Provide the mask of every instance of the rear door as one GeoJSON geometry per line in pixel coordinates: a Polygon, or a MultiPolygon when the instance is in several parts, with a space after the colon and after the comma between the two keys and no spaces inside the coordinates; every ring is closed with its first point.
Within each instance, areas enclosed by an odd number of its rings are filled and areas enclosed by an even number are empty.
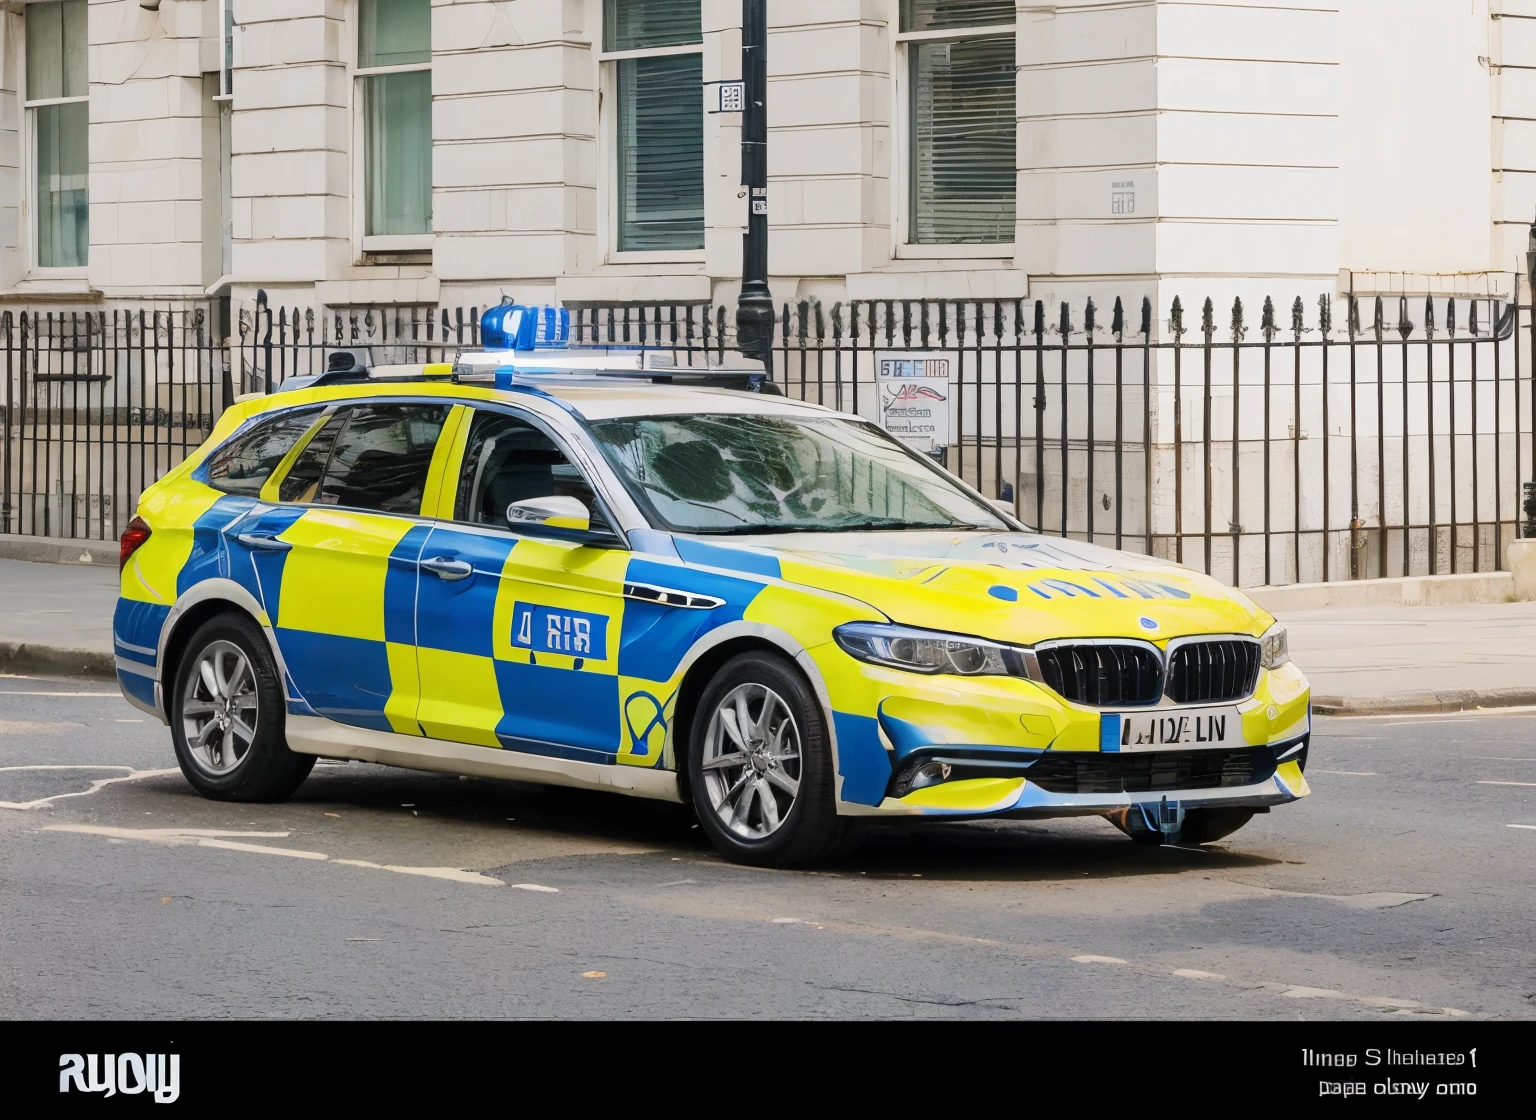
{"type": "Polygon", "coordinates": [[[583,471],[557,436],[533,417],[492,410],[474,410],[458,437],[462,450],[451,524],[436,524],[423,547],[417,622],[422,689],[419,721],[428,736],[600,763],[615,763],[621,740],[618,664],[628,552],[608,527],[608,516],[583,471]],[[553,496],[576,497],[592,512],[594,531],[586,534],[512,527],[506,512],[515,502],[553,496]]]}
{"type": "Polygon", "coordinates": [[[295,510],[301,514],[259,549],[285,552],[276,612],[268,606],[284,660],[295,687],[315,713],[340,722],[381,731],[420,735],[416,719],[419,685],[415,644],[415,604],[420,554],[431,528],[422,510],[433,499],[449,450],[441,439],[454,411],[448,403],[382,402],[340,407],[296,457],[278,485],[279,518],[295,510]]]}

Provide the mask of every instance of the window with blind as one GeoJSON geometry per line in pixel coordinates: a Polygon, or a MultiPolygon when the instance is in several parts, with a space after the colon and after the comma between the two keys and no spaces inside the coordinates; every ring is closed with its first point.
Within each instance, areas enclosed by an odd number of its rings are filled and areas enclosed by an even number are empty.
{"type": "Polygon", "coordinates": [[[42,268],[84,268],[88,261],[89,239],[88,153],[87,0],[55,0],[30,4],[25,8],[26,38],[26,76],[25,111],[28,118],[34,170],[32,182],[35,225],[35,264],[42,268]]]}
{"type": "Polygon", "coordinates": [[[701,4],[696,0],[606,0],[604,54],[614,69],[616,100],[616,175],[617,247],[619,251],[698,250],[704,245],[704,204],[701,4]]]}
{"type": "Polygon", "coordinates": [[[1015,8],[1012,0],[903,0],[901,30],[909,77],[909,197],[908,240],[915,244],[1006,244],[1014,241],[1017,186],[1017,117],[1015,8]]]}
{"type": "Polygon", "coordinates": [[[432,141],[431,0],[362,0],[359,11],[359,41],[357,73],[363,122],[365,217],[365,250],[368,237],[405,237],[430,234],[432,227],[432,141]]]}

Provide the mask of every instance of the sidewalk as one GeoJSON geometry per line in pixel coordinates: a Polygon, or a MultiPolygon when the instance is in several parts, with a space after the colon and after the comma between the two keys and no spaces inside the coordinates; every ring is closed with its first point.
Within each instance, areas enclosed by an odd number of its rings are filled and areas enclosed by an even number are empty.
{"type": "MultiPolygon", "coordinates": [[[[1536,704],[1536,602],[1419,607],[1338,608],[1280,613],[1290,632],[1292,657],[1312,681],[1317,709],[1321,714],[1359,714],[1536,704]]],[[[61,672],[107,676],[113,673],[111,623],[119,581],[115,567],[0,560],[0,672],[61,672]]]]}
{"type": "Polygon", "coordinates": [[[115,567],[0,560],[0,673],[50,673],[72,675],[111,676],[114,672],[111,627],[118,591],[118,573],[115,567]]]}
{"type": "Polygon", "coordinates": [[[1313,683],[1315,709],[1322,714],[1378,714],[1386,712],[1450,710],[1536,703],[1536,602],[1420,607],[1336,608],[1319,611],[1279,612],[1290,633],[1290,654],[1313,683]]]}

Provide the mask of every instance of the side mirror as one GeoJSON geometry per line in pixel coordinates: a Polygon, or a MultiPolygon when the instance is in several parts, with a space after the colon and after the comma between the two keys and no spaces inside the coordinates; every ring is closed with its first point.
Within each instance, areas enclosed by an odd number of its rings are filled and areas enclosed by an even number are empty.
{"type": "Polygon", "coordinates": [[[587,506],[578,499],[567,496],[550,496],[513,502],[506,510],[506,517],[510,527],[515,530],[521,528],[528,529],[541,528],[580,532],[591,531],[591,513],[587,506]]]}

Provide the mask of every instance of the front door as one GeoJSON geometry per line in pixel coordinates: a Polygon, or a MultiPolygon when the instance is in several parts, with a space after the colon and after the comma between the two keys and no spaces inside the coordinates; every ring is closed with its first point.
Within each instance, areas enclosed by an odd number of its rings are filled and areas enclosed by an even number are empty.
{"type": "Polygon", "coordinates": [[[559,495],[576,498],[593,510],[595,529],[601,519],[593,489],[551,433],[530,419],[495,411],[474,411],[459,440],[463,450],[452,524],[435,525],[423,549],[417,625],[422,691],[419,721],[428,736],[593,762],[613,764],[620,744],[618,649],[623,613],[623,583],[629,557],[616,538],[551,534],[511,526],[506,511],[516,502],[559,495]]]}

